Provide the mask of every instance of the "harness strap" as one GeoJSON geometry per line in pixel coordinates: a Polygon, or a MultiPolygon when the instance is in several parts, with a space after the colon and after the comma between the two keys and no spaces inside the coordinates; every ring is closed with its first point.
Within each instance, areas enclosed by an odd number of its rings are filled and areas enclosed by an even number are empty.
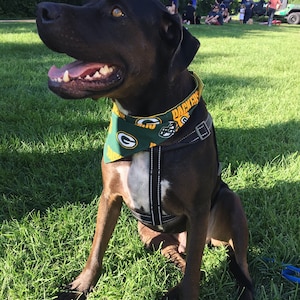
{"type": "Polygon", "coordinates": [[[152,219],[153,224],[151,225],[162,225],[162,220],[161,215],[162,217],[161,200],[161,186],[160,182],[161,176],[161,146],[157,146],[157,147],[150,148],[150,157],[149,180],[149,190],[150,208],[152,219]]]}
{"type": "MultiPolygon", "coordinates": [[[[158,226],[160,224],[154,224],[153,220],[152,215],[139,212],[135,211],[136,210],[131,210],[132,215],[139,221],[143,224],[146,225],[154,226],[158,226]]],[[[161,216],[162,220],[162,224],[168,223],[169,222],[177,218],[177,216],[169,215],[164,215],[164,214],[161,216]]]]}
{"type": "Polygon", "coordinates": [[[177,142],[175,144],[169,145],[156,146],[149,149],[149,194],[150,210],[150,214],[146,214],[132,210],[132,213],[136,219],[137,219],[145,225],[160,226],[177,218],[179,216],[170,215],[163,213],[162,207],[161,188],[161,175],[162,153],[168,151],[177,149],[204,140],[210,136],[212,132],[213,128],[212,123],[212,117],[208,112],[207,118],[195,126],[194,130],[185,136],[177,142]]]}
{"type": "Polygon", "coordinates": [[[199,141],[203,141],[210,136],[213,130],[213,121],[211,116],[208,112],[207,118],[196,125],[193,131],[192,131],[188,134],[175,143],[170,145],[167,145],[163,146],[163,152],[173,150],[180,148],[185,147],[191,144],[195,143],[199,141]]]}

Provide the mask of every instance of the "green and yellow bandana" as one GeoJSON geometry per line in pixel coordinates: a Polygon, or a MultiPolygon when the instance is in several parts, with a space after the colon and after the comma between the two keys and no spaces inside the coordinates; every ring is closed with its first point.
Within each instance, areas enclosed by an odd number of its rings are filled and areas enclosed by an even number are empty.
{"type": "Polygon", "coordinates": [[[147,117],[142,117],[125,115],[119,111],[116,104],[113,105],[110,124],[104,148],[104,162],[109,163],[145,150],[160,144],[172,136],[187,122],[196,106],[198,105],[202,91],[204,86],[201,80],[193,74],[196,83],[196,87],[189,96],[176,106],[163,113],[147,117]]]}

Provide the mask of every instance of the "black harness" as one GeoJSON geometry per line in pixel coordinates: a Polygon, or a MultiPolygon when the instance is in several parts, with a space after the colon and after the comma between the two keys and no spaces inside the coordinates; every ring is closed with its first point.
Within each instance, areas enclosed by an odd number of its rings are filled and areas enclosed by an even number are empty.
{"type": "Polygon", "coordinates": [[[133,210],[131,210],[134,217],[142,223],[146,225],[155,226],[161,226],[180,217],[164,213],[162,209],[161,188],[161,164],[162,152],[172,151],[180,148],[185,147],[198,142],[203,141],[208,138],[211,134],[213,129],[213,123],[211,115],[208,112],[207,118],[195,126],[193,130],[178,141],[176,143],[168,145],[159,145],[149,149],[150,166],[149,167],[149,188],[150,214],[147,214],[133,210]]]}

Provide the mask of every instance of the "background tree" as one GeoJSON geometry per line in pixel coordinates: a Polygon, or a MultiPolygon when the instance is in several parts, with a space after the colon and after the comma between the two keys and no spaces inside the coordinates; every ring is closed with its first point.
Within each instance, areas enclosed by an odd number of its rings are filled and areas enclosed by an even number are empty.
{"type": "MultiPolygon", "coordinates": [[[[35,17],[36,7],[37,3],[42,2],[44,2],[42,0],[38,1],[34,0],[0,0],[0,18],[33,18],[35,17]]],[[[48,0],[51,2],[63,2],[69,4],[73,4],[77,5],[82,3],[84,1],[80,0],[48,0]]]]}

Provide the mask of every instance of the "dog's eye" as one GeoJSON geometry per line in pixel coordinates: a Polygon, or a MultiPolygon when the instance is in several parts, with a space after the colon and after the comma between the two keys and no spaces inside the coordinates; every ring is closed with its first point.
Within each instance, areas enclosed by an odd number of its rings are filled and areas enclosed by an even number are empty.
{"type": "Polygon", "coordinates": [[[112,16],[117,18],[125,16],[124,15],[124,14],[120,8],[116,7],[112,10],[112,16]]]}

